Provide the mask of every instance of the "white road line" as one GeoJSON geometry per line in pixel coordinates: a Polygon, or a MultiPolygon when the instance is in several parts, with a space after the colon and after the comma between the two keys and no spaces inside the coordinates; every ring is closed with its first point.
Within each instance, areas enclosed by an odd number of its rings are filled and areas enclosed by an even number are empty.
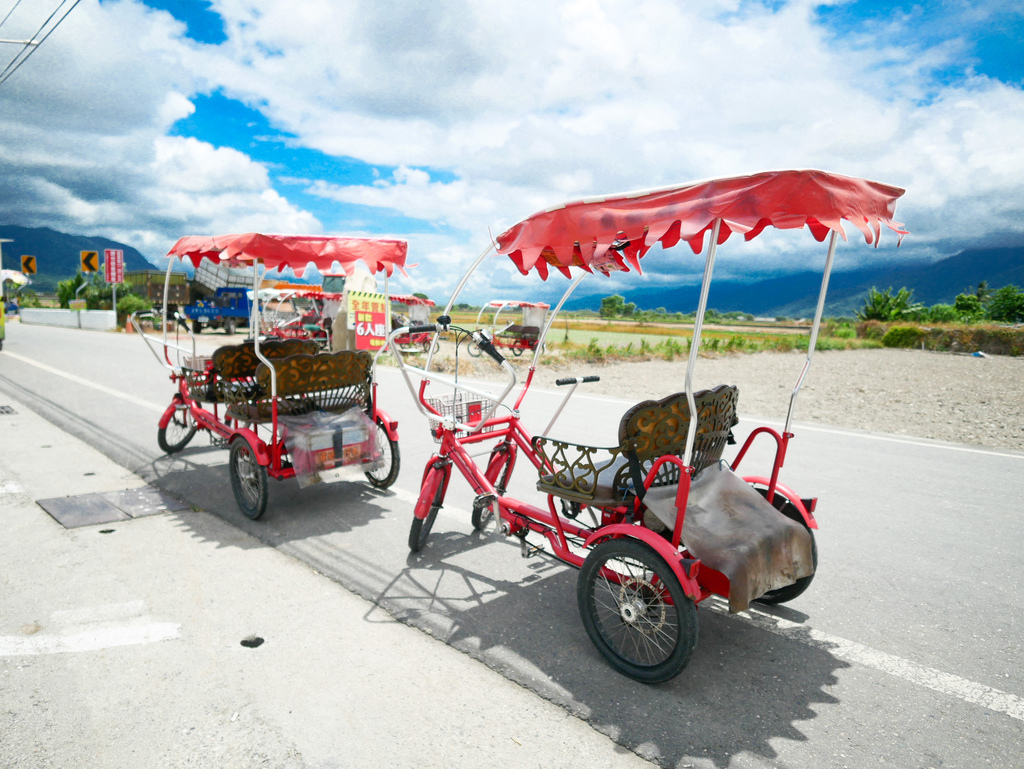
{"type": "Polygon", "coordinates": [[[12,352],[4,352],[5,356],[22,362],[74,382],[115,397],[120,400],[129,402],[144,408],[162,414],[166,409],[166,405],[160,405],[134,396],[130,394],[83,378],[71,373],[49,366],[12,352]]]}
{"type": "MultiPolygon", "coordinates": [[[[1007,453],[979,448],[930,442],[874,433],[862,432],[798,422],[795,426],[797,430],[844,436],[933,449],[978,454],[989,456],[1024,460],[1024,453],[1007,453]]],[[[585,400],[631,406],[637,401],[612,396],[600,395],[578,392],[573,396],[573,400],[585,400]]],[[[778,427],[783,427],[785,422],[751,416],[740,416],[741,421],[778,427]]],[[[543,393],[553,397],[563,397],[564,393],[538,386],[531,388],[531,392],[543,393]]],[[[466,378],[465,381],[483,389],[488,385],[495,385],[495,382],[488,380],[474,380],[466,378]]],[[[519,391],[518,385],[506,403],[512,401],[519,391]]],[[[398,375],[397,369],[380,369],[394,372],[398,375]]]]}
{"type": "Polygon", "coordinates": [[[1009,716],[1024,722],[1024,698],[954,675],[915,663],[888,653],[755,610],[730,616],[726,602],[713,599],[703,604],[712,610],[746,622],[763,630],[819,648],[838,658],[868,667],[918,685],[1009,716]]]}
{"type": "Polygon", "coordinates": [[[61,628],[59,633],[24,636],[0,636],[0,657],[85,652],[123,646],[146,644],[180,638],[181,624],[155,620],[143,614],[147,608],[142,600],[125,603],[54,612],[51,616],[52,623],[61,628]]]}
{"type": "Polygon", "coordinates": [[[0,637],[0,657],[96,651],[114,647],[145,644],[180,638],[180,624],[167,622],[104,628],[77,633],[53,636],[38,636],[20,637],[14,636],[0,637]]]}

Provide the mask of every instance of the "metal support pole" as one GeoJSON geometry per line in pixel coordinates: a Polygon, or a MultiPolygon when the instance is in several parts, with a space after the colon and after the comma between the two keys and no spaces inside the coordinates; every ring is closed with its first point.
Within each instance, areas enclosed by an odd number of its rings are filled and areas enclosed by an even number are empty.
{"type": "Polygon", "coordinates": [[[702,328],[713,270],[721,222],[720,217],[714,220],[706,257],[700,297],[695,319],[693,337],[691,341],[684,388],[686,393],[690,416],[686,445],[683,461],[686,466],[690,466],[697,425],[695,398],[693,394],[692,379],[699,348],[702,328]]]}
{"type": "Polygon", "coordinates": [[[784,433],[789,433],[797,397],[809,369],[816,345],[822,315],[837,243],[838,233],[833,229],[830,238],[823,277],[817,307],[809,341],[808,353],[803,367],[791,396],[790,406],[788,410],[784,429],[784,433]]]}

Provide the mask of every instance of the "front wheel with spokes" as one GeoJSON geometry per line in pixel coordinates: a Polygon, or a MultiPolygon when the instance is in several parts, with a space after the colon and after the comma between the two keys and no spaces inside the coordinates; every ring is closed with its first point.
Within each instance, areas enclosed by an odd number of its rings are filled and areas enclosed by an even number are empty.
{"type": "Polygon", "coordinates": [[[590,639],[605,658],[621,673],[643,683],[661,683],[679,674],[689,662],[697,642],[698,628],[695,603],[684,592],[678,579],[663,558],[647,545],[634,539],[620,538],[608,540],[597,546],[584,561],[578,580],[577,598],[582,621],[590,639]]]}
{"type": "Polygon", "coordinates": [[[269,496],[267,468],[259,463],[251,447],[245,439],[239,438],[234,441],[231,446],[229,462],[229,471],[232,489],[236,502],[244,515],[253,520],[259,519],[265,512],[269,496]]]}
{"type": "Polygon", "coordinates": [[[157,438],[159,447],[167,454],[173,454],[185,448],[198,430],[188,407],[184,404],[179,404],[175,409],[166,427],[159,428],[157,438]]]}

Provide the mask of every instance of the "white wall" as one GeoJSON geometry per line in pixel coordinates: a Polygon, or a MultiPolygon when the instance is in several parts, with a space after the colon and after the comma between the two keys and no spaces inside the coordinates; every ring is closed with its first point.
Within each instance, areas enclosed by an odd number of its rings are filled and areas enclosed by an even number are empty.
{"type": "Polygon", "coordinates": [[[29,308],[21,307],[20,312],[20,322],[26,324],[55,326],[96,330],[109,330],[116,327],[116,316],[114,311],[95,310],[91,311],[79,311],[63,309],[37,308],[29,308]]]}

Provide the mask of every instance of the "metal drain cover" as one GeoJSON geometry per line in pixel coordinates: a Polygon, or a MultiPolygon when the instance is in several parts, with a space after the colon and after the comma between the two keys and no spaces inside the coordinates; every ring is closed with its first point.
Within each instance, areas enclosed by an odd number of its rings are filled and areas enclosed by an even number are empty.
{"type": "Polygon", "coordinates": [[[86,494],[68,497],[37,500],[38,504],[57,521],[66,528],[74,528],[109,523],[165,513],[190,509],[189,505],[166,494],[150,485],[139,488],[119,491],[86,494]]]}
{"type": "Polygon", "coordinates": [[[119,521],[130,520],[131,517],[98,494],[86,494],[78,496],[37,500],[38,504],[58,522],[67,529],[119,521]]]}

